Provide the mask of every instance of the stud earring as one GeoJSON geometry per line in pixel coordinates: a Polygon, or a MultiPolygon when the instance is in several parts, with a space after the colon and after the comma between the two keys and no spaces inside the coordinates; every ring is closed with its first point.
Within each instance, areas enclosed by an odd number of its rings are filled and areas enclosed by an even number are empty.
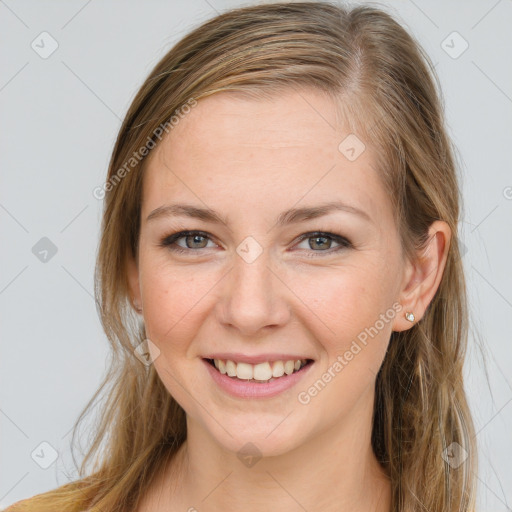
{"type": "Polygon", "coordinates": [[[411,312],[406,312],[405,315],[405,317],[408,321],[413,322],[414,322],[415,318],[414,314],[411,312]]]}

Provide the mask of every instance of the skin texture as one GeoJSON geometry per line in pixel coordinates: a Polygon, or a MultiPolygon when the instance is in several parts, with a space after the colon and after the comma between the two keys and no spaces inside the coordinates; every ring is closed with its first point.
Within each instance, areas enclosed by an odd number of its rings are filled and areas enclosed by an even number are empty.
{"type": "Polygon", "coordinates": [[[145,171],[138,261],[129,261],[129,280],[134,302],[141,305],[147,336],[160,351],[153,364],[166,387],[187,413],[187,440],[174,461],[158,478],[138,510],[188,510],[191,506],[201,511],[260,510],[265,506],[284,511],[390,511],[390,484],[370,449],[375,380],[392,332],[411,328],[404,312],[413,311],[418,322],[433,296],[443,273],[450,236],[449,226],[438,220],[431,226],[429,247],[413,263],[404,259],[390,201],[375,169],[371,145],[354,161],[349,161],[337,148],[347,134],[331,100],[317,91],[288,91],[271,100],[246,100],[229,93],[216,94],[200,101],[152,153],[145,171]],[[235,399],[218,388],[206,370],[202,357],[215,350],[251,354],[284,352],[314,359],[314,365],[295,387],[269,399],[235,399]],[[299,403],[298,394],[313,385],[349,348],[358,335],[390,310],[396,313],[308,404],[299,403]],[[364,211],[370,218],[339,210],[320,217],[277,227],[277,215],[290,208],[312,206],[338,200],[364,211]],[[177,202],[215,209],[228,220],[227,226],[190,218],[166,216],[145,220],[154,209],[177,202]],[[200,230],[209,234],[207,239],[181,238],[174,244],[189,252],[179,254],[159,245],[165,237],[182,230],[200,230]],[[264,252],[249,264],[235,250],[248,235],[256,239],[264,252]],[[251,468],[243,464],[236,454],[249,441],[256,446],[263,457],[251,468]],[[336,240],[298,237],[318,230],[348,238],[353,247],[342,247],[336,240]],[[400,302],[403,309],[397,314],[392,305],[400,302]]]}

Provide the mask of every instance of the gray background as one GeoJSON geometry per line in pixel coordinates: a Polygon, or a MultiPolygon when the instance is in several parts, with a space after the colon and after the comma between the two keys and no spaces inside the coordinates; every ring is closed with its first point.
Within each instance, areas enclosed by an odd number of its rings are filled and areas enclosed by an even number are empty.
{"type": "MultiPolygon", "coordinates": [[[[1,246],[0,281],[1,349],[0,372],[0,508],[26,497],[57,487],[76,477],[70,455],[71,428],[81,410],[96,389],[105,370],[108,351],[93,300],[93,272],[100,222],[101,203],[91,193],[103,181],[119,123],[142,80],[170,46],[196,25],[227,8],[243,5],[240,1],[207,0],[165,1],[71,1],[65,2],[0,0],[0,113],[2,121],[0,211],[1,246]],[[47,237],[57,249],[56,254],[42,252],[48,244],[47,237]],[[58,48],[45,59],[40,54],[58,43],[58,48]]],[[[510,270],[512,251],[512,179],[510,149],[512,138],[512,75],[510,63],[512,44],[512,4],[511,0],[458,2],[405,0],[376,3],[395,15],[418,38],[435,63],[444,91],[449,131],[458,148],[463,177],[465,209],[459,236],[467,250],[464,256],[473,322],[469,358],[466,366],[467,388],[476,424],[480,460],[479,510],[499,512],[512,509],[512,358],[510,324],[512,309],[512,274],[510,270]],[[482,361],[487,358],[488,385],[482,361]]]]}

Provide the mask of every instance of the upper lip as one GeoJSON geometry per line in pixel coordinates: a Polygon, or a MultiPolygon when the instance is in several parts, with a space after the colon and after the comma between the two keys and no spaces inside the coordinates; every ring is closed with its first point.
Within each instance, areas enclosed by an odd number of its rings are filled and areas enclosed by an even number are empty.
{"type": "Polygon", "coordinates": [[[204,356],[205,359],[211,359],[230,360],[234,362],[239,362],[251,364],[256,364],[266,362],[297,360],[311,360],[311,358],[296,354],[272,353],[253,355],[249,355],[241,353],[229,353],[217,353],[204,356]]]}

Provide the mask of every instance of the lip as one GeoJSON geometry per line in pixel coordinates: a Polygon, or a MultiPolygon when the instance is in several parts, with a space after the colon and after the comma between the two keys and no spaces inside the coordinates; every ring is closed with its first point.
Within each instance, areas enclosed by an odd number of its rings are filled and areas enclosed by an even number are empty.
{"type": "Polygon", "coordinates": [[[230,360],[236,362],[248,363],[253,365],[265,362],[296,360],[301,360],[305,359],[312,360],[313,358],[303,355],[279,353],[251,355],[247,355],[242,353],[217,353],[203,356],[206,359],[211,359],[230,360]]]}
{"type": "MultiPolygon", "coordinates": [[[[232,396],[239,398],[251,399],[260,398],[271,398],[290,389],[300,381],[309,371],[315,362],[310,359],[308,363],[298,371],[288,375],[284,375],[269,383],[262,383],[240,380],[230,377],[226,374],[222,374],[206,359],[202,359],[205,365],[207,370],[214,381],[223,391],[232,396]]],[[[268,361],[268,358],[263,361],[268,361]]]]}

